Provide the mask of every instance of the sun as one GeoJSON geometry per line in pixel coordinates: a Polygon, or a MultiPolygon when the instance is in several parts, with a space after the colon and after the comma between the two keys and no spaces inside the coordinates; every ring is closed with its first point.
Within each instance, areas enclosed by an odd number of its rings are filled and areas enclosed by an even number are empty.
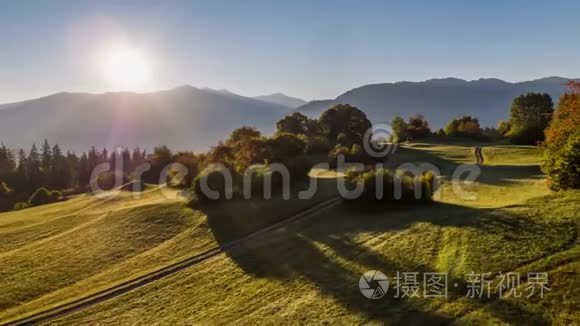
{"type": "Polygon", "coordinates": [[[150,67],[148,60],[143,52],[126,46],[117,46],[106,51],[102,62],[102,68],[105,77],[112,87],[117,90],[128,91],[133,91],[142,90],[149,81],[150,67]]]}

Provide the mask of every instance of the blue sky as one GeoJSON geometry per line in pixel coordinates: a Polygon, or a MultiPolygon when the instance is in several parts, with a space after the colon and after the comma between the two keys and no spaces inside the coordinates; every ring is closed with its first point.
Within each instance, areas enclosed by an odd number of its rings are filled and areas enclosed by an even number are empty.
{"type": "Polygon", "coordinates": [[[143,91],[169,88],[183,84],[229,90],[245,95],[257,95],[279,91],[306,99],[333,98],[345,91],[365,84],[406,80],[416,81],[449,76],[470,79],[495,76],[512,82],[549,76],[580,77],[580,64],[576,61],[580,54],[580,1],[266,1],[55,1],[2,1],[0,7],[0,103],[28,99],[62,91],[99,92],[116,90],[115,86],[103,77],[96,53],[109,43],[123,43],[144,53],[150,65],[150,75],[143,91]]]}

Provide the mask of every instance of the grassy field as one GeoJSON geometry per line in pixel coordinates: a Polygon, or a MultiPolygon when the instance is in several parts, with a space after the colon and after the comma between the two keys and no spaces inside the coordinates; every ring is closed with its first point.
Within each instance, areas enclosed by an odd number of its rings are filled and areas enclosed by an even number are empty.
{"type": "MultiPolygon", "coordinates": [[[[414,324],[430,322],[436,324],[508,323],[525,324],[571,323],[578,321],[580,254],[577,231],[580,192],[549,193],[537,164],[540,156],[534,147],[487,146],[483,151],[486,161],[477,180],[462,186],[475,196],[469,200],[458,195],[449,179],[457,165],[475,163],[472,144],[411,143],[400,147],[388,163],[395,166],[408,162],[431,162],[440,168],[444,181],[434,205],[376,210],[362,207],[355,210],[342,204],[315,216],[248,241],[243,246],[144,287],[55,321],[64,324],[95,323],[112,324],[272,323],[361,323],[414,324]],[[365,270],[380,270],[391,278],[397,272],[448,272],[448,298],[393,298],[393,288],[380,300],[368,300],[358,290],[358,280],[365,270]],[[545,298],[500,298],[494,292],[489,299],[466,298],[466,275],[471,272],[548,272],[550,290],[545,298]]],[[[103,203],[85,196],[54,205],[0,215],[0,265],[9,267],[1,271],[0,287],[5,295],[0,298],[0,320],[24,314],[56,302],[86,293],[180,258],[211,245],[241,236],[253,229],[308,206],[305,202],[275,200],[231,203],[204,213],[193,211],[178,202],[161,200],[154,191],[137,201],[121,199],[103,203]]],[[[334,196],[332,173],[321,172],[327,179],[317,200],[334,196]]]]}
{"type": "Polygon", "coordinates": [[[306,208],[336,195],[332,190],[329,180],[321,179],[318,184],[321,191],[311,200],[296,200],[296,194],[307,187],[308,183],[297,184],[291,188],[292,201],[285,201],[275,194],[271,200],[232,201],[201,212],[187,207],[176,191],[166,188],[151,189],[135,198],[132,193],[124,192],[119,196],[101,200],[86,194],[64,202],[8,213],[0,214],[0,266],[6,266],[0,270],[0,320],[8,320],[93,293],[183,259],[243,236],[265,226],[290,216],[306,208]]]}

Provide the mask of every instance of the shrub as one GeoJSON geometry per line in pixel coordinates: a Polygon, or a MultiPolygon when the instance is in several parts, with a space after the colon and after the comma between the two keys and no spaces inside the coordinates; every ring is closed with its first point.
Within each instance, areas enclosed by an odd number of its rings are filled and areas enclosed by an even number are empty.
{"type": "Polygon", "coordinates": [[[361,145],[357,144],[353,144],[350,148],[346,146],[336,145],[334,149],[329,153],[329,162],[330,168],[337,168],[338,162],[338,158],[340,155],[344,156],[345,163],[361,163],[367,165],[372,164],[383,161],[387,158],[376,158],[372,156],[368,155],[361,145]]]}
{"type": "Polygon", "coordinates": [[[511,124],[508,122],[504,121],[500,121],[498,124],[497,130],[498,132],[501,136],[505,136],[510,130],[511,128],[511,124]]]}
{"type": "Polygon", "coordinates": [[[580,130],[578,127],[580,124],[580,93],[565,93],[560,99],[552,121],[546,131],[545,152],[545,159],[542,167],[544,172],[547,174],[550,188],[556,190],[571,188],[580,188],[580,130]]]}
{"type": "Polygon", "coordinates": [[[330,168],[337,168],[338,161],[338,157],[342,155],[343,156],[344,156],[347,163],[350,156],[350,151],[349,147],[344,146],[340,145],[336,145],[333,150],[329,153],[329,162],[330,168]]]}
{"type": "Polygon", "coordinates": [[[43,187],[41,187],[35,191],[32,195],[29,200],[29,206],[36,206],[53,203],[59,201],[62,195],[59,191],[51,191],[43,187]]]}
{"type": "Polygon", "coordinates": [[[302,138],[296,135],[288,133],[280,133],[267,140],[268,142],[271,162],[283,162],[289,159],[300,156],[304,155],[306,151],[307,145],[306,141],[302,138]]]}
{"type": "Polygon", "coordinates": [[[564,190],[570,188],[575,189],[580,188],[580,128],[573,135],[569,137],[565,144],[562,148],[558,149],[549,148],[543,166],[543,171],[548,175],[549,187],[553,190],[564,190]]]}
{"type": "Polygon", "coordinates": [[[336,138],[336,143],[337,145],[348,146],[349,144],[349,140],[346,134],[344,133],[339,133],[336,138]]]}
{"type": "Polygon", "coordinates": [[[314,136],[308,138],[308,142],[307,153],[311,154],[322,153],[328,153],[330,148],[330,146],[327,138],[323,136],[314,136]]]}
{"type": "Polygon", "coordinates": [[[300,181],[308,178],[311,169],[313,165],[312,161],[305,156],[301,156],[290,160],[286,162],[286,166],[290,174],[291,182],[300,181]]]}
{"type": "Polygon", "coordinates": [[[510,131],[506,135],[512,144],[521,145],[526,145],[535,144],[543,138],[543,129],[537,128],[533,128],[516,125],[511,127],[510,131]]]}
{"type": "Polygon", "coordinates": [[[28,208],[30,207],[28,203],[23,202],[19,202],[14,205],[13,210],[16,211],[28,208]]]}
{"type": "Polygon", "coordinates": [[[261,167],[252,171],[250,182],[249,184],[243,184],[242,187],[250,187],[251,195],[261,198],[265,195],[266,184],[265,182],[267,177],[269,177],[271,181],[270,188],[271,193],[275,193],[281,190],[284,181],[282,175],[278,172],[274,172],[267,166],[265,165],[261,167]]]}
{"type": "Polygon", "coordinates": [[[431,202],[435,191],[434,184],[434,175],[430,172],[425,172],[420,175],[416,176],[404,171],[385,169],[370,169],[360,172],[352,171],[347,173],[346,178],[348,187],[352,189],[361,184],[363,185],[363,192],[358,198],[347,200],[349,202],[365,202],[378,203],[401,202],[431,202]],[[382,181],[382,185],[377,185],[377,179],[382,181]],[[418,196],[414,193],[417,189],[418,196]]]}
{"type": "Polygon", "coordinates": [[[222,168],[211,168],[212,167],[203,171],[194,179],[191,188],[193,197],[192,200],[192,205],[202,207],[210,203],[219,201],[225,199],[231,193],[233,196],[234,190],[234,185],[239,184],[239,176],[235,174],[232,168],[228,167],[222,168]],[[202,181],[205,177],[209,189],[218,193],[218,199],[211,198],[202,190],[202,181]],[[225,176],[229,174],[232,177],[231,186],[225,176]]]}

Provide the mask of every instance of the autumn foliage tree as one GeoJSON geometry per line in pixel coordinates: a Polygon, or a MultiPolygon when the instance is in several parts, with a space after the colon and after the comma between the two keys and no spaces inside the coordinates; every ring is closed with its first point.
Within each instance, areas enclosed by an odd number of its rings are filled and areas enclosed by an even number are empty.
{"type": "Polygon", "coordinates": [[[544,172],[547,174],[550,188],[556,190],[571,188],[580,188],[580,87],[575,88],[571,86],[571,92],[562,95],[549,127],[546,131],[545,150],[545,159],[542,167],[544,172]]]}
{"type": "Polygon", "coordinates": [[[445,128],[445,135],[453,137],[464,137],[477,138],[481,137],[482,133],[478,119],[470,116],[463,116],[463,117],[456,119],[450,121],[445,128]]]}

